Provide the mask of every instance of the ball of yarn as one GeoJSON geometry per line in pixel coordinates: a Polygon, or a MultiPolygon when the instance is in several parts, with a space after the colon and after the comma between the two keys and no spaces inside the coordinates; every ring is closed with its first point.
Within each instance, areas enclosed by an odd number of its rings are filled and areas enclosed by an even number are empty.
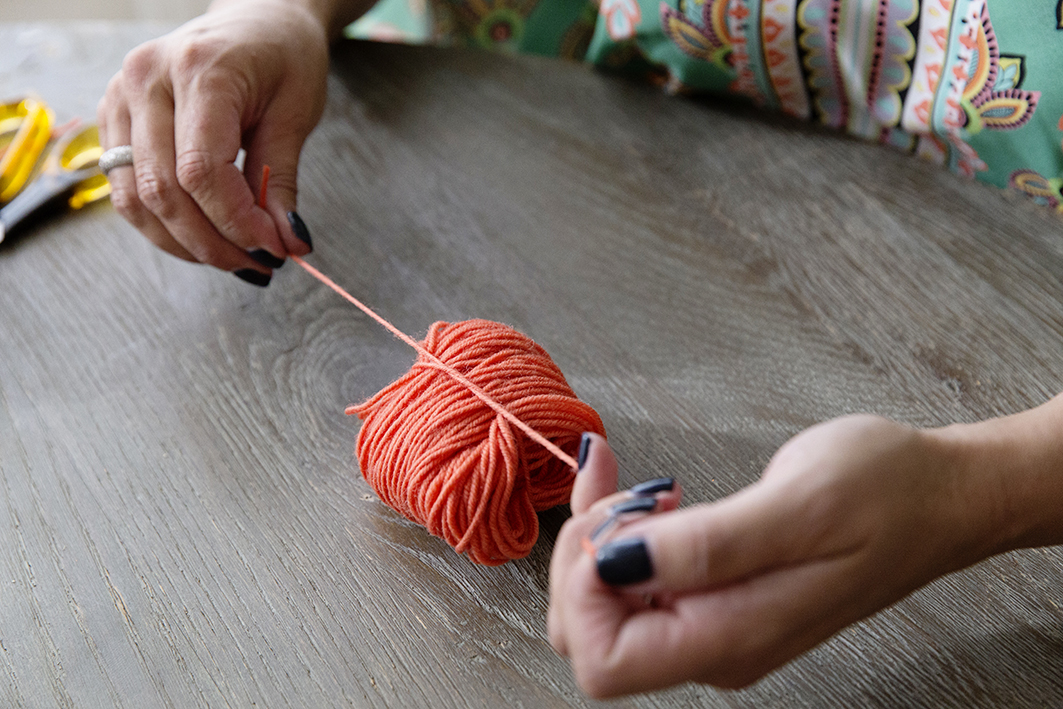
{"type": "MultiPolygon", "coordinates": [[[[421,355],[408,373],[362,404],[350,408],[364,421],[355,448],[363,475],[384,502],[480,564],[496,565],[528,555],[538,536],[538,512],[568,501],[575,474],[568,466],[487,405],[465,385],[421,355]]],[[[605,434],[601,419],[589,405],[577,399],[560,370],[542,347],[513,328],[484,319],[453,323],[433,323],[422,346],[485,391],[493,399],[567,453],[575,455],[583,431],[605,434]]]]}

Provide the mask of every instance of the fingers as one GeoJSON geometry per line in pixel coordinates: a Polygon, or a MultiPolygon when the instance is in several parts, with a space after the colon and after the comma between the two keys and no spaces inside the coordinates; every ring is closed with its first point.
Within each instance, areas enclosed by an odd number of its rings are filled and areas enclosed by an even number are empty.
{"type": "Polygon", "coordinates": [[[210,264],[263,286],[288,254],[304,255],[311,250],[309,233],[294,211],[298,155],[323,106],[327,55],[319,26],[299,12],[278,5],[278,17],[273,21],[238,8],[223,9],[193,21],[172,33],[131,51],[98,109],[104,148],[132,144],[135,161],[133,168],[116,168],[111,174],[116,209],[160,248],[186,259],[210,264]],[[263,163],[273,168],[265,208],[259,205],[259,182],[263,163]],[[234,163],[241,146],[247,148],[247,176],[234,163]]]}
{"type": "MultiPolygon", "coordinates": [[[[911,429],[870,417],[849,417],[808,429],[792,439],[777,453],[761,481],[723,500],[634,524],[624,530],[624,536],[643,540],[651,575],[641,579],[628,574],[628,583],[637,583],[652,577],[651,587],[679,592],[717,588],[788,565],[834,558],[874,544],[888,551],[901,535],[881,531],[910,524],[925,500],[933,498],[939,486],[934,475],[927,475],[929,458],[919,436],[911,429]]],[[[632,541],[615,552],[627,554],[624,563],[645,565],[632,541]]]]}
{"type": "Polygon", "coordinates": [[[581,465],[573,490],[571,505],[575,515],[565,523],[558,537],[551,561],[551,602],[548,614],[548,631],[553,645],[560,654],[567,654],[566,623],[561,617],[570,599],[567,585],[576,567],[583,565],[593,568],[593,545],[608,538],[629,523],[650,514],[673,510],[678,506],[682,493],[681,488],[671,479],[656,479],[617,493],[617,460],[603,437],[589,433],[582,438],[579,457],[581,465]]]}
{"type": "Polygon", "coordinates": [[[618,464],[614,455],[603,437],[594,433],[585,433],[581,441],[580,452],[580,468],[573,487],[570,505],[574,515],[584,514],[594,502],[617,491],[618,464]]]}
{"type": "Polygon", "coordinates": [[[282,122],[275,120],[272,113],[268,113],[256,131],[248,147],[244,170],[247,175],[261,175],[264,166],[270,166],[270,177],[268,185],[266,207],[283,247],[287,253],[303,256],[312,251],[312,243],[305,225],[294,210],[297,203],[297,174],[299,157],[304,143],[303,132],[296,130],[285,130],[282,122]]]}
{"type": "Polygon", "coordinates": [[[645,539],[646,550],[655,586],[677,592],[723,586],[783,563],[789,558],[789,541],[794,534],[792,508],[788,500],[779,498],[754,487],[712,505],[697,507],[655,520],[652,529],[628,531],[645,539]]]}
{"type": "MultiPolygon", "coordinates": [[[[705,534],[704,521],[686,513],[694,510],[648,516],[625,527],[612,543],[599,548],[596,558],[576,557],[555,592],[564,595],[554,621],[565,648],[582,689],[599,698],[665,687],[691,679],[734,688],[745,686],[827,638],[836,631],[903,595],[903,591],[885,596],[863,570],[860,550],[794,563],[776,563],[787,556],[787,542],[762,541],[760,550],[731,537],[718,548],[754,557],[747,562],[739,557],[728,569],[723,563],[700,565],[711,572],[686,573],[682,563],[699,564],[696,558],[667,552],[697,544],[694,536],[676,531],[696,526],[698,534],[705,534]],[[636,574],[648,561],[652,575],[647,582],[618,586],[608,582],[628,583],[623,574],[636,574]],[[603,549],[617,557],[623,557],[622,572],[603,566],[603,549]],[[717,583],[715,570],[734,576],[730,581],[717,583]],[[638,547],[633,542],[644,543],[643,554],[621,550],[638,547]],[[699,586],[706,575],[714,578],[710,584],[699,586]]],[[[772,509],[753,498],[722,512],[721,524],[772,509]]],[[[746,519],[739,527],[768,541],[773,534],[795,535],[794,526],[770,523],[760,527],[746,519]]],[[[713,545],[691,554],[714,554],[713,545]]]]}
{"type": "Polygon", "coordinates": [[[570,504],[574,516],[566,522],[559,534],[552,556],[550,573],[551,603],[548,611],[547,626],[552,645],[562,655],[567,654],[567,646],[559,613],[561,607],[558,601],[564,594],[562,590],[572,565],[582,553],[581,542],[600,520],[585,515],[589,507],[598,500],[616,493],[618,467],[617,462],[604,438],[595,433],[583,433],[578,457],[579,468],[573,488],[570,504]]]}
{"type": "Polygon", "coordinates": [[[174,138],[174,104],[165,80],[157,73],[158,43],[148,43],[128,54],[122,70],[111,82],[98,112],[103,128],[101,139],[105,148],[128,144],[133,146],[134,166],[114,168],[108,176],[112,186],[112,202],[118,212],[160,248],[183,259],[206,263],[234,272],[243,279],[261,285],[268,282],[270,271],[251,258],[244,249],[220,237],[194,200],[181,189],[176,174],[174,138]]]}
{"type": "MultiPolygon", "coordinates": [[[[144,207],[138,196],[133,166],[123,166],[112,169],[107,176],[111,187],[111,202],[117,212],[159,248],[179,258],[193,262],[198,260],[176,241],[158,219],[144,207]]],[[[130,114],[124,96],[122,79],[117,75],[109,84],[106,94],[99,104],[97,114],[102,148],[106,149],[131,144],[130,114]]]]}
{"type": "Polygon", "coordinates": [[[572,623],[569,635],[574,670],[581,688],[598,698],[661,688],[692,679],[727,688],[740,688],[750,684],[878,607],[856,588],[857,579],[852,558],[841,558],[781,569],[717,591],[679,596],[669,606],[624,613],[603,594],[594,592],[595,579],[574,579],[574,583],[584,583],[581,608],[573,609],[567,619],[572,623]]]}
{"type": "Polygon", "coordinates": [[[829,554],[791,565],[802,545],[793,543],[795,521],[816,515],[814,495],[804,495],[787,485],[756,485],[715,504],[675,512],[681,491],[665,478],[615,494],[616,462],[604,440],[592,437],[573,494],[574,517],[563,528],[551,563],[551,603],[547,622],[551,641],[557,651],[570,656],[579,684],[592,696],[603,697],[667,686],[688,679],[699,679],[723,686],[744,686],[867,612],[863,607],[840,608],[845,599],[864,597],[848,588],[858,576],[850,571],[851,556],[829,554]],[[584,547],[588,539],[594,542],[593,556],[584,547]]]}
{"type": "MultiPolygon", "coordinates": [[[[813,428],[795,437],[775,456],[761,481],[723,500],[682,511],[644,516],[617,528],[596,548],[594,558],[573,553],[551,579],[551,638],[569,654],[580,685],[596,698],[648,690],[691,679],[728,687],[745,686],[850,624],[884,607],[955,566],[954,548],[933,497],[948,491],[922,438],[909,429],[878,418],[843,419],[813,428]]],[[[574,530],[589,523],[619,496],[605,496],[592,503],[584,514],[570,521],[574,530]]],[[[564,537],[558,545],[576,543],[564,537]]]]}
{"type": "MultiPolygon", "coordinates": [[[[130,140],[134,150],[134,175],[137,199],[163,226],[173,239],[198,261],[231,271],[246,269],[268,273],[245,252],[256,243],[240,230],[235,220],[224,223],[218,221],[218,209],[213,215],[203,210],[203,192],[196,194],[185,187],[179,170],[185,169],[187,146],[177,143],[185,132],[182,127],[188,120],[187,96],[179,95],[163,57],[165,44],[161,42],[144,46],[130,53],[123,65],[122,77],[124,97],[131,117],[130,140]],[[222,235],[216,227],[222,223],[229,233],[222,235]]],[[[233,115],[220,100],[216,111],[208,111],[211,117],[207,126],[214,142],[204,143],[204,151],[219,151],[227,134],[239,132],[239,122],[229,127],[224,125],[233,115]]],[[[221,161],[235,158],[238,146],[230,152],[217,152],[213,158],[221,161]]],[[[220,194],[211,205],[233,199],[232,194],[220,194]]],[[[247,201],[251,201],[250,190],[245,186],[247,201]]]]}
{"type": "MultiPolygon", "coordinates": [[[[172,143],[173,164],[164,166],[164,173],[176,182],[164,193],[169,199],[174,218],[168,224],[178,240],[183,241],[181,233],[189,233],[202,251],[202,261],[229,270],[239,264],[247,265],[246,251],[261,248],[281,260],[288,254],[271,216],[257,205],[257,196],[235,163],[241,144],[241,114],[248,97],[239,95],[222,79],[212,79],[207,76],[186,84],[187,78],[174,85],[174,110],[168,137],[172,143]]],[[[260,166],[252,174],[256,181],[261,172],[260,166]]]]}
{"type": "Polygon", "coordinates": [[[817,499],[815,492],[788,485],[757,484],[713,504],[703,505],[637,522],[624,529],[621,536],[598,549],[599,571],[623,585],[640,584],[633,592],[642,593],[652,590],[665,590],[678,593],[718,588],[798,561],[805,562],[833,557],[850,551],[850,537],[829,538],[828,529],[830,523],[829,502],[817,499]]]}
{"type": "Polygon", "coordinates": [[[588,432],[581,441],[580,456],[583,461],[573,488],[571,503],[574,515],[564,526],[554,553],[553,563],[562,568],[568,566],[576,555],[594,553],[594,547],[624,530],[625,526],[652,514],[674,510],[679,504],[682,493],[681,487],[670,478],[654,480],[621,492],[616,492],[618,464],[604,437],[588,432]]]}

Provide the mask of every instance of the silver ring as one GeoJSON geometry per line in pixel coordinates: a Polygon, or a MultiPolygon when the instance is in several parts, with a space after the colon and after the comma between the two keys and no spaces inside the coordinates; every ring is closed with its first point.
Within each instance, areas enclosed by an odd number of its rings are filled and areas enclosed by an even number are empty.
{"type": "Polygon", "coordinates": [[[112,148],[104,152],[100,157],[98,163],[100,170],[106,175],[114,168],[133,165],[133,151],[131,145],[125,145],[112,148]]]}

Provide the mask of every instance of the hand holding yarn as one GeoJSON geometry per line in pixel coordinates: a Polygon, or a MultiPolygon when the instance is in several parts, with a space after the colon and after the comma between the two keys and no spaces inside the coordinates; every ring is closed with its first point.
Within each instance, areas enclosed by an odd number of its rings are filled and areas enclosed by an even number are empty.
{"type": "Polygon", "coordinates": [[[718,501],[677,510],[677,490],[652,488],[648,506],[625,506],[639,490],[616,493],[616,461],[604,440],[593,441],[572,495],[573,516],[558,535],[551,567],[550,638],[555,648],[569,657],[579,685],[597,699],[652,690],[691,680],[729,688],[744,687],[856,621],[900,599],[933,579],[1013,546],[1002,542],[998,493],[1018,477],[1012,469],[995,481],[983,458],[971,467],[958,452],[955,429],[912,429],[876,416],[849,416],[812,427],[794,437],[776,453],[759,482],[718,501]],[[624,524],[600,534],[604,518],[618,509],[632,510],[624,524]]]}
{"type": "Polygon", "coordinates": [[[268,284],[271,273],[290,254],[305,255],[311,248],[301,222],[291,216],[296,205],[296,172],[301,146],[323,110],[328,66],[326,18],[297,3],[274,0],[218,0],[207,13],[168,34],[138,46],[126,56],[121,70],[112,78],[97,110],[102,145],[107,149],[129,146],[135,161],[109,171],[115,209],[159,248],[183,259],[210,264],[257,285],[268,284]],[[254,179],[265,162],[273,165],[274,178],[267,203],[256,206],[254,179]],[[246,176],[234,163],[241,148],[246,149],[246,176]]]}

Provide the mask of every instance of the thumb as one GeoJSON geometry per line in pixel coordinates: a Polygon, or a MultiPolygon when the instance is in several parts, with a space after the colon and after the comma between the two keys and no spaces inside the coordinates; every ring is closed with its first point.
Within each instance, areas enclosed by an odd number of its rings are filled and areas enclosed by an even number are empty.
{"type": "Polygon", "coordinates": [[[718,502],[654,516],[630,525],[621,537],[598,549],[598,573],[604,579],[618,579],[613,585],[639,583],[637,591],[660,590],[679,592],[701,590],[728,585],[795,561],[795,551],[810,547],[802,537],[813,533],[801,523],[800,506],[793,495],[774,487],[754,485],[718,502]]]}
{"type": "Polygon", "coordinates": [[[590,432],[583,434],[580,450],[580,466],[572,491],[570,505],[573,515],[578,515],[587,511],[594,502],[617,491],[618,471],[618,463],[604,437],[590,432]]]}
{"type": "Polygon", "coordinates": [[[266,124],[257,129],[252,143],[248,148],[245,163],[245,173],[256,188],[256,196],[261,189],[261,185],[253,181],[260,180],[265,166],[269,166],[269,175],[266,193],[266,209],[272,218],[283,243],[289,254],[307,255],[312,249],[309,233],[296,211],[298,162],[304,139],[290,134],[278,135],[269,129],[266,124]]]}

